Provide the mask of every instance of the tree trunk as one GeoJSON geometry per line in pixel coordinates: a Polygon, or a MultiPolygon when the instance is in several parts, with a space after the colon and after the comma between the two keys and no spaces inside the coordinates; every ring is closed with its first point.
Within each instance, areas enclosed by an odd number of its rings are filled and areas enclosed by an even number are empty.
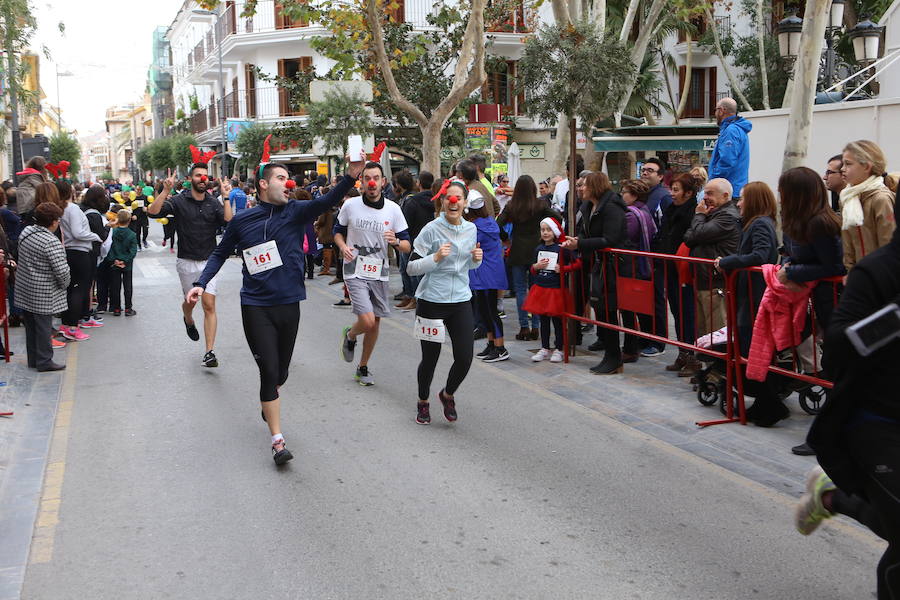
{"type": "Polygon", "coordinates": [[[590,20],[594,23],[601,40],[605,38],[607,4],[606,0],[594,0],[590,15],[590,20]]]}
{"type": "Polygon", "coordinates": [[[551,5],[556,23],[564,25],[571,21],[568,3],[564,0],[552,0],[551,5]]]}
{"type": "Polygon", "coordinates": [[[441,138],[441,132],[443,128],[443,123],[431,122],[422,130],[423,135],[422,150],[422,169],[433,173],[436,177],[441,173],[440,164],[441,138]]]}
{"type": "MultiPolygon", "coordinates": [[[[654,29],[666,4],[666,0],[653,0],[646,19],[642,25],[639,36],[632,49],[632,62],[636,68],[634,74],[630,79],[620,100],[614,115],[616,126],[620,126],[622,114],[634,89],[640,69],[648,47],[654,29]]],[[[627,32],[623,26],[621,35],[627,40],[627,32]]],[[[631,5],[628,10],[631,11],[631,5]]]]}
{"type": "Polygon", "coordinates": [[[763,5],[763,0],[756,0],[756,15],[757,43],[759,56],[763,106],[766,110],[770,109],[770,104],[769,91],[764,38],[767,29],[765,25],[763,5]]]}
{"type": "MultiPolygon", "coordinates": [[[[640,4],[640,0],[630,0],[620,33],[619,40],[623,43],[627,42],[629,36],[640,4]]],[[[650,24],[651,30],[653,25],[650,24]]]]}
{"type": "MultiPolygon", "coordinates": [[[[676,105],[669,76],[668,66],[665,61],[662,49],[658,50],[660,57],[660,63],[670,102],[670,106],[674,109],[676,105]]],[[[680,122],[678,116],[674,114],[674,121],[677,126],[680,122]]]]}
{"type": "Polygon", "coordinates": [[[730,84],[733,92],[744,106],[745,111],[753,111],[752,107],[746,97],[741,90],[724,56],[721,45],[719,36],[714,17],[708,6],[705,11],[707,18],[712,30],[715,49],[730,84]]]}
{"type": "Polygon", "coordinates": [[[560,175],[566,172],[566,157],[568,150],[570,139],[570,135],[567,117],[564,113],[560,113],[557,120],[556,135],[556,153],[552,163],[552,173],[555,175],[560,175]]]}
{"type": "Polygon", "coordinates": [[[829,0],[807,0],[801,35],[800,47],[795,67],[795,86],[791,103],[782,169],[784,171],[804,164],[808,153],[815,93],[824,36],[829,14],[829,0]]]}
{"type": "Polygon", "coordinates": [[[685,110],[691,85],[691,81],[693,54],[693,46],[691,32],[686,32],[686,42],[687,46],[686,51],[685,76],[681,91],[681,95],[676,114],[676,122],[681,118],[685,110]]]}

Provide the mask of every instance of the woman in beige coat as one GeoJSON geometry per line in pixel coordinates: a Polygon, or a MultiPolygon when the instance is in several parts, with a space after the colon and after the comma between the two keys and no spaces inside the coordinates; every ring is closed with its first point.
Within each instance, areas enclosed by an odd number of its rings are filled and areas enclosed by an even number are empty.
{"type": "Polygon", "coordinates": [[[842,174],[848,185],[840,193],[842,224],[842,238],[845,267],[849,270],[866,255],[887,244],[891,239],[896,226],[894,215],[895,194],[884,184],[884,173],[886,169],[886,159],[879,145],[867,140],[859,140],[848,144],[844,149],[842,174]]]}

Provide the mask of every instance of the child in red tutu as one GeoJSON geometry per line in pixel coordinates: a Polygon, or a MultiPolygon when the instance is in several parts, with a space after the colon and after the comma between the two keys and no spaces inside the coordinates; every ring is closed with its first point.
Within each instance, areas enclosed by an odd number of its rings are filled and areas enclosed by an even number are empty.
{"type": "Polygon", "coordinates": [[[529,291],[522,309],[533,314],[540,315],[540,330],[542,347],[531,359],[537,363],[549,357],[551,363],[563,361],[562,344],[562,313],[571,312],[571,300],[559,274],[581,269],[581,260],[575,258],[573,251],[561,249],[559,243],[565,240],[560,223],[555,219],[548,217],[540,222],[542,243],[535,249],[535,262],[530,269],[534,277],[534,282],[529,291]],[[551,320],[555,334],[555,349],[550,352],[550,330],[551,320]]]}

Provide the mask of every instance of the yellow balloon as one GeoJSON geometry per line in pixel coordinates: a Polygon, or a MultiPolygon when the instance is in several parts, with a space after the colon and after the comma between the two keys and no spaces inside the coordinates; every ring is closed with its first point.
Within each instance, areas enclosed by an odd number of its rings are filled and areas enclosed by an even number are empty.
{"type": "Polygon", "coordinates": [[[124,205],[124,199],[120,198],[117,201],[118,204],[123,205],[124,205]]]}
{"type": "Polygon", "coordinates": [[[163,225],[167,225],[169,222],[168,218],[163,218],[158,221],[163,225]]]}
{"type": "Polygon", "coordinates": [[[139,206],[137,202],[132,202],[131,207],[132,210],[136,210],[139,206]]]}
{"type": "Polygon", "coordinates": [[[122,192],[116,191],[112,196],[117,202],[121,202],[121,197],[122,199],[121,193],[122,192]]]}
{"type": "Polygon", "coordinates": [[[150,203],[154,202],[154,196],[149,196],[147,201],[150,203]]]}
{"type": "Polygon", "coordinates": [[[133,201],[135,200],[137,196],[136,192],[132,191],[129,194],[129,199],[133,201]]]}

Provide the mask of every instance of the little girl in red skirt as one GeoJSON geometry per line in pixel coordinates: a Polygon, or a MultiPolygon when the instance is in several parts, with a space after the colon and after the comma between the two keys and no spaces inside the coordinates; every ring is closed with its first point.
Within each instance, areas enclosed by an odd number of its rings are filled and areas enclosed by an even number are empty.
{"type": "Polygon", "coordinates": [[[562,344],[563,344],[561,315],[572,310],[572,300],[562,282],[561,274],[580,269],[582,261],[570,250],[561,249],[559,244],[566,239],[560,224],[556,219],[548,217],[541,221],[541,242],[535,250],[535,262],[530,269],[535,278],[523,306],[524,310],[540,316],[541,349],[531,357],[533,361],[539,362],[549,357],[551,363],[563,361],[562,344]],[[550,342],[550,326],[552,321],[555,334],[555,346],[551,353],[550,342]]]}

